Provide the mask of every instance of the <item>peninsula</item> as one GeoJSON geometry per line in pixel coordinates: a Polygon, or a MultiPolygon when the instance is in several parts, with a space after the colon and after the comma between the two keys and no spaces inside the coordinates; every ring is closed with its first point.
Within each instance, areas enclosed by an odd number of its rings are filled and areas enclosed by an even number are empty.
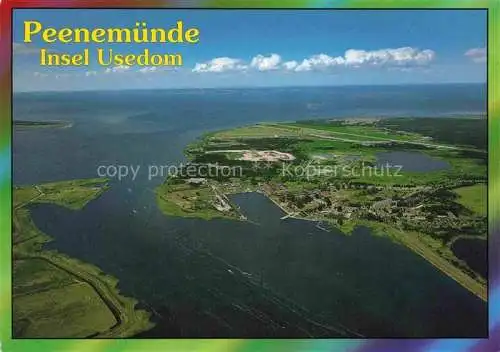
{"type": "Polygon", "coordinates": [[[453,252],[453,243],[465,239],[487,240],[486,198],[487,186],[487,128],[486,119],[479,117],[466,118],[415,118],[318,120],[283,123],[265,123],[210,133],[189,146],[185,151],[191,162],[190,166],[232,168],[239,169],[239,177],[220,174],[211,177],[185,178],[179,174],[168,178],[157,190],[157,200],[162,211],[168,215],[211,219],[215,217],[238,219],[245,217],[230,201],[230,194],[249,192],[262,192],[287,214],[282,219],[295,218],[316,221],[323,228],[335,227],[349,235],[356,226],[369,226],[374,234],[387,237],[409,248],[483,300],[487,300],[487,279],[482,271],[473,269],[464,258],[460,258],[453,252]]]}
{"type": "Polygon", "coordinates": [[[16,129],[20,129],[43,128],[68,128],[72,126],[72,123],[71,123],[67,121],[31,121],[19,120],[15,120],[14,119],[13,124],[16,129]]]}

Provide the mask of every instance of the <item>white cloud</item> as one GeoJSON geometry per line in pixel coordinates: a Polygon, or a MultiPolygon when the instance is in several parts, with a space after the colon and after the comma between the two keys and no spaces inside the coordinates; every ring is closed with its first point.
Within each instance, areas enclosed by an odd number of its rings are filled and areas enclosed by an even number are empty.
{"type": "Polygon", "coordinates": [[[225,57],[215,58],[204,63],[197,63],[192,71],[195,72],[211,72],[244,71],[251,69],[262,71],[268,71],[280,69],[295,72],[325,70],[334,67],[355,67],[368,66],[407,67],[421,67],[426,66],[434,60],[436,55],[434,51],[429,49],[422,50],[411,47],[402,47],[400,48],[389,48],[369,51],[365,50],[351,49],[347,50],[343,56],[338,56],[334,57],[323,53],[313,55],[300,61],[293,60],[283,62],[281,56],[274,53],[267,56],[260,54],[252,58],[249,65],[240,59],[225,57]]]}
{"type": "Polygon", "coordinates": [[[218,57],[220,58],[215,58],[211,60],[204,63],[196,63],[195,67],[193,68],[192,72],[200,73],[207,72],[215,72],[217,73],[231,71],[242,71],[247,69],[247,65],[244,64],[242,60],[233,58],[225,57],[218,57]]]}
{"type": "Polygon", "coordinates": [[[110,68],[106,68],[105,73],[122,73],[127,71],[130,70],[131,67],[126,65],[118,65],[120,66],[115,66],[110,68]]]}
{"type": "Polygon", "coordinates": [[[293,60],[291,61],[284,62],[282,66],[287,70],[293,70],[299,65],[297,61],[293,60]]]}
{"type": "Polygon", "coordinates": [[[404,47],[393,49],[383,49],[371,51],[352,49],[347,50],[343,56],[333,57],[323,53],[312,56],[304,60],[299,64],[295,61],[290,61],[283,64],[285,69],[298,72],[302,71],[323,70],[329,68],[340,66],[356,67],[367,66],[380,66],[384,65],[391,66],[420,66],[429,64],[435,57],[435,52],[429,49],[421,50],[410,47],[404,47]]]}
{"type": "Polygon", "coordinates": [[[157,71],[159,69],[155,66],[147,66],[145,67],[144,67],[138,70],[138,72],[143,73],[153,73],[157,71]]]}
{"type": "Polygon", "coordinates": [[[435,52],[429,49],[421,50],[410,47],[401,47],[403,48],[390,49],[392,48],[370,51],[350,49],[345,52],[345,61],[346,65],[358,66],[367,64],[370,65],[424,65],[430,63],[435,57],[435,52]]]}
{"type": "Polygon", "coordinates": [[[281,62],[282,61],[280,55],[274,53],[269,56],[258,55],[254,57],[251,61],[250,66],[260,71],[265,71],[274,70],[278,69],[281,62]]]}
{"type": "Polygon", "coordinates": [[[323,53],[321,54],[314,55],[307,59],[304,59],[300,64],[296,66],[293,70],[298,72],[303,71],[320,70],[336,66],[345,64],[345,59],[341,57],[332,57],[323,53]]]}
{"type": "Polygon", "coordinates": [[[464,55],[471,59],[473,62],[478,63],[486,63],[487,59],[486,54],[486,48],[474,48],[467,50],[464,55]]]}
{"type": "Polygon", "coordinates": [[[37,48],[27,44],[23,43],[14,42],[12,48],[14,54],[26,55],[30,55],[39,54],[40,50],[40,49],[37,48]]]}

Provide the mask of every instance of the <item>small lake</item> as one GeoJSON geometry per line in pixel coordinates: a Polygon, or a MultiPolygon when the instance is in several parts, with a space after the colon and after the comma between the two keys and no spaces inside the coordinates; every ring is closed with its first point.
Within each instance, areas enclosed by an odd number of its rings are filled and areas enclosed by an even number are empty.
{"type": "Polygon", "coordinates": [[[460,238],[454,242],[451,249],[456,256],[460,259],[464,260],[468,266],[479,274],[484,278],[487,278],[488,269],[487,254],[488,247],[487,244],[487,240],[480,239],[464,238],[460,238]]]}
{"type": "Polygon", "coordinates": [[[432,157],[421,152],[399,151],[393,151],[389,152],[376,153],[377,163],[377,167],[384,167],[388,164],[394,166],[402,166],[402,172],[422,172],[443,170],[450,168],[450,164],[444,160],[432,157]]]}

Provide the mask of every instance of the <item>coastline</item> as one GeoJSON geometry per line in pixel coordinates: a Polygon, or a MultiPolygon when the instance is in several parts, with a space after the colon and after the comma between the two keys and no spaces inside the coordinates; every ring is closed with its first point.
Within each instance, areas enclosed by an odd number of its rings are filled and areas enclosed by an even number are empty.
{"type": "MultiPolygon", "coordinates": [[[[347,226],[335,227],[346,235],[350,235],[355,228],[359,226],[366,226],[370,228],[373,235],[378,235],[382,237],[386,237],[407,247],[430,263],[435,267],[485,302],[488,302],[487,293],[487,287],[483,285],[469,275],[458,268],[437,253],[429,246],[415,236],[412,237],[397,229],[380,223],[359,220],[349,222],[347,226]],[[380,229],[381,226],[385,228],[384,230],[380,229]]],[[[293,216],[294,213],[287,209],[271,196],[262,191],[256,192],[263,194],[291,218],[306,221],[316,222],[327,221],[326,219],[318,219],[293,216]]],[[[456,240],[463,237],[455,238],[456,240]]]]}
{"type": "MultiPolygon", "coordinates": [[[[452,262],[459,259],[454,256],[447,244],[436,245],[431,238],[425,238],[426,234],[411,230],[403,231],[396,226],[392,226],[380,221],[361,219],[348,219],[338,224],[329,218],[300,216],[301,211],[296,211],[287,208],[286,204],[282,204],[274,195],[275,190],[257,186],[254,191],[263,194],[279,208],[285,214],[282,219],[291,218],[319,223],[326,222],[346,235],[350,235],[356,226],[367,226],[372,230],[373,234],[389,238],[394,241],[405,246],[415,253],[423,258],[437,269],[458,283],[483,301],[487,302],[487,286],[481,277],[474,278],[472,274],[452,262]]],[[[191,144],[186,147],[185,152],[192,160],[196,160],[196,152],[203,156],[204,148],[210,145],[211,140],[216,140],[215,144],[221,141],[231,141],[239,144],[245,138],[255,140],[267,138],[299,138],[305,134],[311,126],[298,129],[289,123],[269,123],[240,127],[207,133],[191,144]],[[283,129],[288,127],[297,130],[297,136],[289,137],[289,130],[283,129]],[[272,133],[263,131],[267,126],[273,129],[272,133]],[[255,130],[256,126],[262,130],[255,130]]],[[[348,133],[365,139],[372,138],[379,140],[383,139],[392,143],[407,143],[419,146],[423,144],[428,148],[434,147],[438,149],[430,149],[429,153],[433,155],[446,152],[437,150],[453,150],[468,151],[472,150],[482,154],[487,152],[479,149],[440,143],[421,143],[420,139],[425,135],[417,134],[411,136],[411,141],[405,136],[398,139],[387,137],[380,137],[374,131],[371,136],[348,133]]],[[[320,135],[313,133],[313,137],[329,140],[328,133],[339,134],[347,134],[338,130],[330,132],[325,129],[318,128],[320,135]]],[[[468,166],[465,160],[458,159],[453,164],[453,168],[461,169],[468,166]]],[[[456,117],[461,120],[466,121],[480,118],[475,116],[467,119],[463,117],[456,117]]],[[[349,120],[344,122],[350,126],[356,126],[356,121],[349,120]]],[[[234,189],[225,194],[237,193],[238,187],[243,188],[236,182],[236,193],[234,189]]],[[[372,119],[357,119],[363,123],[369,121],[373,124],[372,119]]],[[[450,181],[458,177],[450,171],[450,181]]],[[[218,154],[210,150],[205,155],[218,154]]],[[[429,178],[425,182],[439,182],[429,178]]],[[[342,120],[334,120],[334,123],[338,123],[342,120]]],[[[360,141],[352,141],[356,145],[360,141]]],[[[442,173],[441,178],[448,174],[442,173]]],[[[384,119],[377,119],[378,123],[384,119]]],[[[457,238],[451,240],[452,244],[457,238]]],[[[407,182],[413,182],[413,178],[407,182]]],[[[467,270],[471,269],[466,266],[467,270]]]]}
{"type": "MultiPolygon", "coordinates": [[[[41,260],[55,270],[51,277],[57,276],[56,272],[62,272],[91,290],[114,317],[114,323],[108,330],[98,331],[86,337],[100,338],[113,337],[129,337],[153,327],[149,319],[150,313],[135,308],[138,301],[120,294],[117,279],[103,272],[96,266],[70,257],[55,250],[44,249],[44,245],[54,239],[37,228],[32,219],[30,211],[27,207],[31,204],[51,203],[77,211],[85,207],[87,203],[97,198],[108,189],[107,179],[90,179],[88,180],[75,180],[20,187],[14,190],[14,197],[28,197],[37,192],[36,197],[28,199],[13,207],[15,234],[18,240],[13,242],[13,263],[28,263],[41,260]],[[61,193],[42,192],[39,188],[53,190],[58,189],[61,193]],[[73,187],[70,193],[64,193],[69,187],[73,187]],[[97,183],[98,187],[89,187],[97,183]]],[[[37,290],[23,293],[23,302],[31,298],[40,300],[37,290]]],[[[14,280],[14,290],[17,283],[30,281],[29,273],[22,276],[15,275],[14,280]]],[[[18,298],[14,295],[13,304],[16,305],[18,298]]],[[[34,336],[19,336],[19,338],[29,338],[34,336]]],[[[84,329],[91,331],[93,327],[89,326],[84,329]]],[[[44,284],[50,286],[51,280],[44,284]]],[[[62,286],[59,290],[70,286],[62,286]]],[[[63,299],[61,306],[65,304],[63,299]]],[[[89,297],[92,301],[96,300],[89,297]]]]}
{"type": "Polygon", "coordinates": [[[18,130],[42,129],[48,129],[52,128],[57,129],[64,129],[73,127],[73,122],[67,121],[58,120],[48,121],[37,121],[17,120],[13,120],[13,127],[18,130]]]}

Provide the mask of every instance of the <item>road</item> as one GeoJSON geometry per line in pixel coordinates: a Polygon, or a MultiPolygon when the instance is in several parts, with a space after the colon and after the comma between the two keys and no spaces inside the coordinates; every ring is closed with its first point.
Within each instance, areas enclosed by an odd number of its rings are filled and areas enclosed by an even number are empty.
{"type": "MultiPolygon", "coordinates": [[[[350,133],[338,132],[326,132],[329,134],[336,134],[347,135],[364,138],[372,139],[376,139],[380,141],[396,143],[411,144],[429,147],[432,148],[439,148],[455,150],[468,151],[474,151],[478,152],[487,153],[487,151],[479,150],[471,148],[467,148],[447,145],[438,144],[422,142],[406,140],[401,140],[372,136],[362,135],[350,133]]],[[[319,138],[324,139],[330,139],[343,141],[357,143],[372,143],[375,141],[367,140],[364,141],[348,139],[325,135],[326,134],[308,133],[308,135],[319,138]]]]}

